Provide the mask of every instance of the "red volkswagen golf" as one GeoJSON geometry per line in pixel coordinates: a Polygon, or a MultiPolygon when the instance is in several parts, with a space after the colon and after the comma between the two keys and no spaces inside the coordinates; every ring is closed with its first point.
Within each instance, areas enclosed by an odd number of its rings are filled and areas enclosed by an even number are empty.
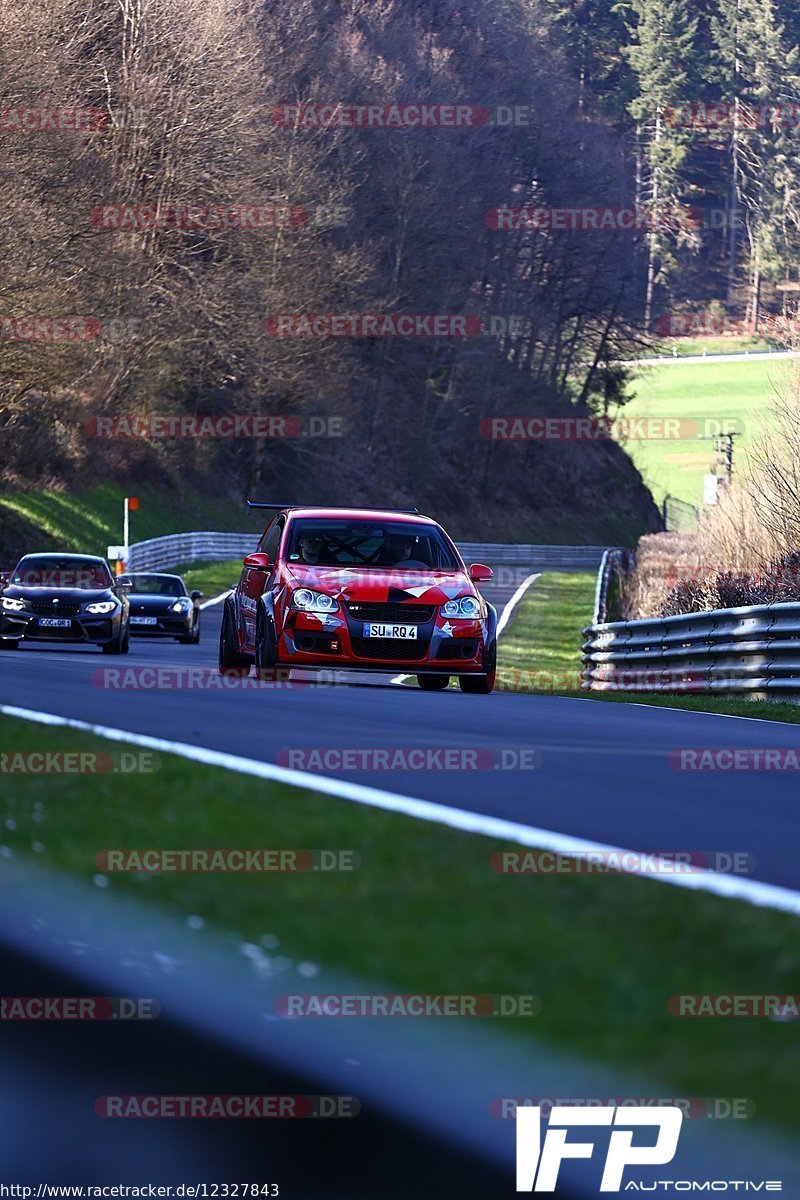
{"type": "Polygon", "coordinates": [[[435,521],[412,511],[284,506],[251,503],[249,507],[275,510],[255,552],[245,558],[238,586],[225,603],[220,638],[219,668],[222,673],[242,672],[254,664],[259,675],[269,674],[279,667],[295,667],[307,670],[342,668],[376,672],[401,671],[415,675],[423,690],[443,690],[455,675],[463,691],[482,695],[493,691],[496,668],[496,612],[475,587],[493,577],[492,569],[479,563],[466,567],[451,539],[435,521]]]}

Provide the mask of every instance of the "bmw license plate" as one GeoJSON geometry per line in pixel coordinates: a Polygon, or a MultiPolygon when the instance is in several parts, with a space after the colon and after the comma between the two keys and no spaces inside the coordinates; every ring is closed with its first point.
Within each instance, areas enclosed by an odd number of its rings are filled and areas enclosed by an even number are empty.
{"type": "Polygon", "coordinates": [[[157,617],[130,617],[130,625],[142,625],[153,626],[157,624],[157,617]]]}
{"type": "Polygon", "coordinates": [[[396,625],[380,623],[364,623],[364,636],[376,638],[392,638],[412,640],[417,638],[417,625],[396,625]]]}
{"type": "Polygon", "coordinates": [[[70,619],[60,618],[40,618],[39,623],[40,627],[57,628],[66,628],[70,627],[72,623],[70,619]]]}

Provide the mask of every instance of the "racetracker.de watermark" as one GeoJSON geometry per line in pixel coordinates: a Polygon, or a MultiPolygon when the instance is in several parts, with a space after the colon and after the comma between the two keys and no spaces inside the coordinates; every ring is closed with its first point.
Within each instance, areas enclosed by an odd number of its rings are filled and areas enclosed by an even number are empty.
{"type": "Polygon", "coordinates": [[[152,998],[132,997],[73,997],[1,996],[0,1001],[0,1020],[11,1021],[74,1021],[155,1020],[162,1010],[159,1002],[152,998]]]}
{"type": "Polygon", "coordinates": [[[278,997],[275,1002],[275,1013],[281,1017],[294,1019],[305,1018],[461,1018],[532,1017],[541,1013],[541,1000],[536,995],[485,994],[328,994],[291,994],[278,997]]]}
{"type": "Polygon", "coordinates": [[[38,750],[0,752],[0,774],[15,775],[54,775],[151,774],[160,768],[160,757],[153,752],[115,751],[57,751],[38,750]]]}
{"type": "Polygon", "coordinates": [[[731,434],[740,435],[745,431],[745,423],[738,419],[713,417],[697,418],[669,417],[611,418],[532,416],[485,417],[480,421],[479,430],[481,439],[499,441],[613,441],[624,442],[635,440],[679,441],[726,436],[731,434]]]}
{"type": "Polygon", "coordinates": [[[91,224],[95,229],[105,232],[140,232],[154,230],[190,230],[206,232],[218,230],[280,230],[303,229],[311,220],[308,208],[300,205],[269,203],[250,203],[228,204],[213,203],[100,205],[93,208],[90,214],[91,224]]]}
{"type": "Polygon", "coordinates": [[[361,867],[362,859],[355,850],[334,848],[312,849],[220,848],[170,848],[124,849],[114,848],[101,850],[96,856],[95,861],[100,870],[109,873],[125,872],[146,873],[256,873],[353,872],[361,867]]]}
{"type": "Polygon", "coordinates": [[[664,123],[669,126],[707,132],[755,129],[794,129],[800,125],[800,103],[783,101],[764,101],[755,103],[739,99],[724,100],[697,101],[665,106],[663,113],[664,123]]]}
{"type": "Polygon", "coordinates": [[[525,317],[495,315],[487,317],[465,314],[430,313],[424,314],[390,313],[310,313],[306,314],[273,314],[267,317],[264,325],[265,331],[270,337],[306,339],[320,338],[385,339],[447,338],[466,339],[485,336],[489,337],[522,336],[526,327],[525,317]]]}
{"type": "Polygon", "coordinates": [[[642,852],[621,849],[599,850],[567,853],[539,850],[498,851],[489,858],[490,866],[494,873],[516,875],[566,874],[573,875],[628,873],[653,876],[687,876],[707,872],[747,875],[755,869],[755,858],[746,851],[699,850],[642,852]]]}
{"type": "Polygon", "coordinates": [[[387,747],[283,747],[277,753],[276,760],[279,764],[296,770],[331,772],[386,771],[447,771],[534,770],[541,766],[542,757],[539,751],[529,746],[513,746],[492,748],[468,747],[403,746],[387,747]]]}
{"type": "Polygon", "coordinates": [[[682,1018],[765,1018],[778,1021],[797,1018],[800,1013],[800,994],[729,994],[676,994],[669,997],[667,1006],[670,1016],[682,1018]]]}
{"type": "Polygon", "coordinates": [[[184,439],[269,439],[326,438],[341,437],[344,433],[344,417],[340,415],[209,414],[205,415],[171,414],[116,414],[91,416],[83,423],[87,436],[98,439],[134,439],[157,440],[184,439]]]}
{"type": "Polygon", "coordinates": [[[271,115],[272,123],[280,128],[309,130],[330,129],[378,129],[401,130],[424,129],[447,129],[454,130],[491,127],[527,127],[531,122],[531,106],[518,104],[486,106],[470,103],[433,103],[425,102],[403,103],[369,103],[328,102],[322,103],[280,104],[274,106],[271,115]]]}
{"type": "Polygon", "coordinates": [[[89,108],[34,106],[17,106],[0,109],[0,132],[30,133],[93,132],[107,128],[110,120],[108,113],[101,109],[89,108]]]}
{"type": "Polygon", "coordinates": [[[353,1118],[360,1113],[360,1101],[354,1096],[332,1095],[267,1095],[221,1094],[168,1095],[164,1094],[129,1095],[103,1095],[94,1101],[94,1113],[101,1118],[168,1119],[240,1119],[245,1118],[260,1119],[353,1118]]]}
{"type": "Polygon", "coordinates": [[[91,341],[99,340],[103,333],[103,324],[98,318],[86,316],[40,316],[0,317],[0,341],[19,342],[41,342],[64,343],[91,341]]]}
{"type": "Polygon", "coordinates": [[[498,231],[644,233],[656,230],[677,232],[696,231],[702,226],[702,210],[675,205],[646,208],[606,206],[583,206],[555,207],[536,205],[499,206],[488,211],[485,216],[485,222],[490,229],[498,231]]]}
{"type": "Polygon", "coordinates": [[[267,678],[261,679],[246,667],[222,674],[217,668],[201,667],[144,666],[123,668],[103,667],[92,672],[92,686],[101,690],[182,691],[220,691],[319,688],[345,686],[353,681],[345,672],[333,668],[316,671],[304,677],[293,676],[290,668],[275,668],[267,678]]]}
{"type": "Polygon", "coordinates": [[[671,750],[668,761],[672,770],[681,771],[800,771],[800,748],[756,747],[727,747],[723,748],[686,748],[671,750]]]}
{"type": "Polygon", "coordinates": [[[716,1119],[727,1119],[742,1120],[751,1119],[755,1114],[755,1103],[749,1098],[702,1097],[663,1098],[659,1097],[585,1097],[573,1098],[523,1097],[496,1097],[490,1102],[489,1111],[494,1118],[504,1120],[516,1118],[517,1108],[540,1107],[543,1117],[548,1117],[552,1108],[562,1106],[586,1107],[590,1108],[607,1106],[643,1108],[666,1107],[674,1106],[680,1108],[685,1119],[695,1120],[716,1119]]]}

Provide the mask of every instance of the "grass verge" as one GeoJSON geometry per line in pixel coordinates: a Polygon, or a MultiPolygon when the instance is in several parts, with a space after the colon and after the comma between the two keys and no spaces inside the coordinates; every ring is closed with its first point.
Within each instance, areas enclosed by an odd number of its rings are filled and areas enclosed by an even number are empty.
{"type": "Polygon", "coordinates": [[[171,573],[182,575],[189,591],[198,590],[202,592],[205,599],[210,599],[219,595],[237,584],[242,570],[242,559],[236,559],[222,562],[200,562],[180,565],[169,569],[171,573]]]}
{"type": "MultiPolygon", "coordinates": [[[[55,492],[10,493],[0,494],[0,547],[5,558],[18,558],[22,553],[40,550],[59,550],[106,555],[108,545],[122,543],[124,489],[112,484],[104,484],[75,494],[55,492]]],[[[232,500],[202,499],[189,495],[166,494],[151,487],[137,488],[141,509],[130,514],[130,540],[136,542],[170,534],[205,528],[237,532],[254,524],[254,544],[260,532],[240,504],[232,500]]],[[[13,561],[1,565],[14,566],[13,561]]]]}
{"type": "MultiPolygon", "coordinates": [[[[2,801],[4,851],[92,879],[99,873],[94,857],[104,848],[196,847],[351,848],[361,856],[362,867],[353,873],[107,875],[111,891],[131,894],[256,944],[266,934],[278,940],[291,991],[297,959],[335,966],[404,992],[537,994],[543,1003],[540,1016],[503,1023],[509,1037],[540,1037],[592,1060],[646,1071],[684,1096],[748,1096],[761,1118],[790,1127],[800,1118],[800,1047],[793,1022],[679,1019],[668,1015],[668,997],[680,993],[792,993],[800,950],[799,922],[785,915],[626,876],[500,875],[490,870],[490,855],[507,847],[480,837],[161,755],[156,775],[8,775],[2,801]]],[[[124,749],[90,735],[0,717],[4,754],[45,748],[49,751],[124,749]]],[[[305,975],[294,986],[309,991],[305,975]]],[[[187,926],[187,938],[203,935],[187,926]]]]}
{"type": "Polygon", "coordinates": [[[586,699],[620,703],[632,703],[794,723],[800,722],[800,706],[788,702],[752,700],[706,694],[693,696],[580,691],[582,629],[591,623],[596,583],[595,573],[545,573],[531,588],[520,603],[499,643],[498,664],[498,688],[513,691],[528,691],[580,697],[586,699]]]}

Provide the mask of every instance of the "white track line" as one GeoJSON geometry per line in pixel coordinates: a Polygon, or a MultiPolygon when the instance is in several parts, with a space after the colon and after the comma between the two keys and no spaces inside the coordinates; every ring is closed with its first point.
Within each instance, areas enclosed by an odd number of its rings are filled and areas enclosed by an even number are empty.
{"type": "Polygon", "coordinates": [[[229,596],[233,594],[234,588],[231,588],[213,598],[206,601],[199,606],[201,611],[214,606],[222,602],[229,596]]]}
{"type": "MultiPolygon", "coordinates": [[[[504,630],[513,612],[530,586],[540,577],[541,572],[529,575],[521,584],[505,606],[498,622],[496,633],[498,638],[504,630]]],[[[402,684],[406,680],[411,678],[411,674],[402,674],[392,678],[391,684],[402,684]]]]}
{"type": "MultiPolygon", "coordinates": [[[[295,770],[214,750],[8,705],[0,705],[1,714],[47,725],[74,728],[114,741],[120,741],[258,778],[333,796],[344,800],[494,839],[573,856],[599,852],[636,855],[640,853],[498,818],[342,780],[295,770]]],[[[620,872],[684,888],[742,901],[757,906],[800,915],[800,892],[748,879],[700,871],[680,875],[629,869],[620,872]]]]}
{"type": "Polygon", "coordinates": [[[496,634],[498,638],[506,627],[514,611],[531,585],[540,577],[541,571],[530,575],[522,582],[504,608],[498,623],[496,634]]]}

